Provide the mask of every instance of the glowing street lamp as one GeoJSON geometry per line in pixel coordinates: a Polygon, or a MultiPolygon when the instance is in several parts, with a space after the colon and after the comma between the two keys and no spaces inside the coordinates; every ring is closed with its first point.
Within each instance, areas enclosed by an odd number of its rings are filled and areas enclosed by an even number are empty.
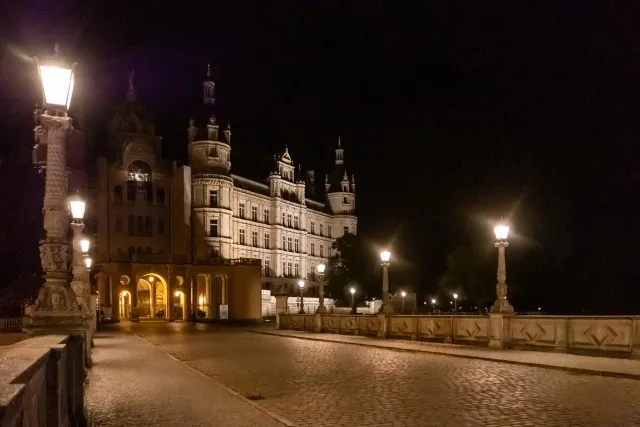
{"type": "Polygon", "coordinates": [[[86,255],[88,253],[90,246],[90,242],[87,238],[80,240],[80,245],[82,253],[86,255]]]}
{"type": "Polygon", "coordinates": [[[388,268],[390,264],[390,260],[391,254],[389,251],[385,250],[380,253],[381,263],[383,271],[382,290],[382,305],[379,311],[381,313],[390,314],[394,311],[390,303],[389,294],[388,272],[388,268]]]}
{"type": "Polygon", "coordinates": [[[435,306],[436,302],[437,302],[435,298],[432,298],[431,301],[433,313],[435,313],[435,306]]]}
{"type": "Polygon", "coordinates": [[[306,283],[302,280],[301,279],[298,283],[300,290],[300,305],[299,314],[305,314],[304,308],[303,291],[305,284],[306,283]]]}
{"type": "MultiPolygon", "coordinates": [[[[38,143],[46,146],[45,188],[43,205],[45,238],[40,242],[40,252],[45,281],[44,285],[40,288],[34,312],[25,328],[27,332],[41,333],[49,331],[59,334],[81,335],[85,337],[86,363],[90,365],[90,349],[88,331],[83,324],[82,312],[68,278],[68,260],[73,259],[73,280],[78,279],[79,266],[82,270],[81,248],[74,243],[72,259],[70,255],[67,235],[69,224],[66,196],[68,189],[66,175],[66,136],[73,130],[72,119],[67,114],[71,101],[74,83],[75,66],[59,57],[59,50],[56,45],[55,57],[35,61],[39,74],[45,109],[37,111],[35,132],[38,143]],[[79,262],[75,258],[75,251],[81,254],[79,262]]],[[[81,219],[84,214],[84,209],[80,212],[80,206],[73,204],[72,209],[74,220],[81,219]]],[[[87,298],[86,307],[89,307],[87,298]]]]}
{"type": "Polygon", "coordinates": [[[457,313],[457,302],[458,294],[456,293],[453,294],[454,302],[454,312],[457,313]]]}
{"type": "Polygon", "coordinates": [[[88,257],[87,256],[84,260],[87,270],[91,270],[90,269],[92,265],[92,258],[88,257]]]}
{"type": "Polygon", "coordinates": [[[401,292],[402,302],[402,312],[404,315],[405,307],[405,302],[406,292],[404,291],[401,292]]]}
{"type": "Polygon", "coordinates": [[[491,312],[498,313],[513,313],[513,308],[507,300],[506,265],[505,251],[507,246],[509,246],[507,239],[510,227],[501,222],[493,229],[496,237],[495,247],[498,247],[498,254],[497,283],[496,288],[497,298],[494,304],[491,308],[491,312]]]}
{"type": "Polygon", "coordinates": [[[321,263],[316,266],[319,278],[319,305],[316,313],[322,314],[326,314],[327,310],[324,304],[324,287],[325,273],[326,265],[323,263],[321,263]]]}

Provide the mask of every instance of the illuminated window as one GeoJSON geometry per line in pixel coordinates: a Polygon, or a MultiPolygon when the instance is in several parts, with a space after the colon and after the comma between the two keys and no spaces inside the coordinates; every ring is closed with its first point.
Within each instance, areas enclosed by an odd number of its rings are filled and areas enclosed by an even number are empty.
{"type": "Polygon", "coordinates": [[[294,240],[294,248],[295,252],[299,252],[299,240],[300,239],[296,238],[294,240]]]}
{"type": "Polygon", "coordinates": [[[321,243],[319,246],[319,255],[320,257],[324,257],[324,247],[321,243]]]}
{"type": "Polygon", "coordinates": [[[257,247],[258,245],[258,232],[256,231],[252,231],[252,246],[257,247]]]}
{"type": "Polygon", "coordinates": [[[218,195],[217,191],[211,190],[209,192],[209,207],[216,208],[214,207],[218,207],[218,195]]]}
{"type": "Polygon", "coordinates": [[[239,232],[239,242],[241,245],[245,245],[246,244],[245,235],[245,231],[244,229],[240,229],[239,232]]]}
{"type": "Polygon", "coordinates": [[[270,245],[270,237],[269,233],[265,233],[264,236],[264,247],[268,249],[269,249],[270,245]]]}
{"type": "Polygon", "coordinates": [[[214,237],[218,237],[218,220],[216,219],[210,219],[209,224],[209,236],[214,237]]]}
{"type": "Polygon", "coordinates": [[[264,211],[264,222],[268,224],[270,223],[269,215],[269,211],[270,210],[266,209],[264,211]]]}
{"type": "Polygon", "coordinates": [[[324,225],[322,224],[319,225],[320,229],[320,236],[323,236],[324,234],[324,225]]]}
{"type": "Polygon", "coordinates": [[[258,213],[256,205],[251,208],[251,214],[253,222],[258,220],[258,213]]]}
{"type": "Polygon", "coordinates": [[[241,218],[245,218],[245,205],[244,203],[240,203],[239,206],[239,217],[241,218]]]}
{"type": "Polygon", "coordinates": [[[294,216],[294,228],[298,229],[299,227],[299,220],[298,216],[294,216]]]}
{"type": "Polygon", "coordinates": [[[310,245],[310,252],[312,256],[315,256],[315,245],[316,244],[312,243],[310,245]]]}

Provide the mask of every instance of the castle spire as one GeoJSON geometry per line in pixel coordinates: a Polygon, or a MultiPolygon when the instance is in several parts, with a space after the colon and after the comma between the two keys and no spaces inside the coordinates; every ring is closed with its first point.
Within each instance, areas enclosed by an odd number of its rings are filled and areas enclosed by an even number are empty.
{"type": "Polygon", "coordinates": [[[211,72],[210,63],[207,63],[207,70],[206,77],[202,84],[203,92],[203,101],[204,105],[209,106],[213,106],[215,103],[215,97],[214,93],[215,87],[215,83],[211,79],[211,72]]]}
{"type": "Polygon", "coordinates": [[[344,151],[341,146],[341,139],[339,135],[338,140],[338,147],[335,151],[336,155],[335,164],[338,165],[342,165],[344,161],[344,159],[343,155],[344,151]]]}

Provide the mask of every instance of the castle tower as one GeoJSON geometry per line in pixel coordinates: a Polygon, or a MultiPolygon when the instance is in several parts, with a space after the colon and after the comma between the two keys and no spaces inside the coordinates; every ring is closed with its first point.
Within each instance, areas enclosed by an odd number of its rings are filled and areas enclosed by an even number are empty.
{"type": "Polygon", "coordinates": [[[228,125],[224,131],[220,132],[218,122],[213,110],[215,84],[211,79],[211,71],[208,63],[206,77],[202,84],[203,90],[203,102],[199,116],[191,120],[187,129],[188,139],[189,164],[192,169],[193,243],[196,259],[207,259],[213,257],[231,258],[232,234],[232,208],[233,180],[229,175],[231,167],[230,157],[231,153],[231,131],[228,125]]]}
{"type": "Polygon", "coordinates": [[[344,161],[344,150],[342,147],[340,138],[338,138],[338,146],[335,151],[335,164],[334,171],[331,178],[327,179],[325,185],[327,189],[327,199],[331,212],[335,215],[355,215],[355,183],[352,184],[347,174],[344,161]]]}

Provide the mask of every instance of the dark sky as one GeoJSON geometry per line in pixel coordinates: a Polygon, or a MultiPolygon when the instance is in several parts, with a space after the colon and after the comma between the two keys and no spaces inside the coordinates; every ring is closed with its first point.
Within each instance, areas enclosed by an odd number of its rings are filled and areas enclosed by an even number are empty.
{"type": "MultiPolygon", "coordinates": [[[[640,274],[637,265],[640,232],[638,155],[640,76],[640,6],[636,1],[614,6],[608,2],[418,2],[264,1],[246,2],[134,2],[27,1],[4,5],[1,34],[3,46],[0,90],[2,186],[13,192],[24,190],[20,199],[25,212],[38,203],[37,178],[7,179],[28,174],[32,104],[38,100],[34,68],[15,53],[43,54],[58,40],[80,67],[74,114],[94,145],[102,144],[103,125],[115,103],[125,96],[127,70],[135,68],[138,96],[153,113],[168,156],[182,157],[186,151],[186,123],[201,99],[200,83],[210,60],[216,84],[218,117],[232,120],[234,132],[232,162],[234,172],[258,178],[271,155],[288,147],[295,161],[323,176],[331,165],[337,136],[342,135],[347,167],[357,175],[359,231],[376,245],[393,245],[395,281],[411,284],[425,293],[433,290],[450,251],[459,246],[482,242],[491,250],[491,226],[500,216],[509,217],[514,234],[508,252],[508,281],[520,308],[541,305],[566,311],[638,311],[640,274]]],[[[2,227],[10,229],[16,218],[4,205],[2,227]]],[[[10,233],[12,245],[25,242],[10,233]]]]}

